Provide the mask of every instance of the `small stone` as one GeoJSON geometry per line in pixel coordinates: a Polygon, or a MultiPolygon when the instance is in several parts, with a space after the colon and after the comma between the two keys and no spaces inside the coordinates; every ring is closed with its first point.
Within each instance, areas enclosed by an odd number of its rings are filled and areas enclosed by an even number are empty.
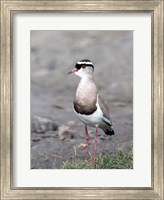
{"type": "Polygon", "coordinates": [[[61,125],[58,130],[58,136],[60,140],[70,140],[73,136],[72,131],[69,126],[63,125],[61,125]]]}
{"type": "Polygon", "coordinates": [[[39,137],[32,137],[32,139],[30,139],[34,142],[37,142],[41,140],[41,138],[39,137]]]}
{"type": "Polygon", "coordinates": [[[86,148],[87,145],[83,143],[79,144],[77,147],[78,149],[82,149],[86,148]]]}
{"type": "Polygon", "coordinates": [[[73,121],[68,121],[67,124],[69,126],[74,126],[75,125],[75,121],[71,120],[73,121]]]}
{"type": "Polygon", "coordinates": [[[101,137],[98,138],[101,140],[106,140],[106,138],[101,136],[101,137]]]}
{"type": "Polygon", "coordinates": [[[32,121],[32,127],[31,125],[32,129],[32,132],[39,133],[44,133],[48,131],[53,131],[57,130],[57,125],[51,120],[46,118],[38,117],[40,116],[35,116],[33,120],[32,121]]]}

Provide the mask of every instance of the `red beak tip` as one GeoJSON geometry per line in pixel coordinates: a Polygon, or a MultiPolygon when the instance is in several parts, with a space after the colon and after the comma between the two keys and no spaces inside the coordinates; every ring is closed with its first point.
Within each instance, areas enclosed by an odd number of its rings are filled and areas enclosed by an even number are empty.
{"type": "Polygon", "coordinates": [[[72,73],[79,71],[77,70],[79,69],[76,68],[72,69],[72,73]]]}

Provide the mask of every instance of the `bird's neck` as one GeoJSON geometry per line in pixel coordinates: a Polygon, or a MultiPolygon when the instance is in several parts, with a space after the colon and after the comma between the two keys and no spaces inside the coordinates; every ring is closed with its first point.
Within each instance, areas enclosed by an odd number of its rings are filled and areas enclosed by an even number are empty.
{"type": "Polygon", "coordinates": [[[85,76],[82,78],[81,79],[78,86],[76,93],[77,96],[87,96],[93,93],[95,94],[97,93],[97,89],[94,81],[93,76],[85,76]]]}
{"type": "Polygon", "coordinates": [[[80,82],[84,82],[93,81],[94,80],[93,75],[86,75],[82,77],[81,78],[80,82]]]}

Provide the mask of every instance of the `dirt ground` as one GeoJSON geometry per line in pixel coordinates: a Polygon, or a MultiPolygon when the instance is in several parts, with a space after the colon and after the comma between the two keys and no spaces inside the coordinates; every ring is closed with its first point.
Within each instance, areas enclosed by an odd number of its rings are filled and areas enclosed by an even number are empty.
{"type": "MultiPolygon", "coordinates": [[[[97,154],[110,154],[120,150],[128,152],[133,148],[133,31],[31,31],[31,128],[31,168],[36,169],[40,168],[43,169],[60,168],[63,161],[72,161],[85,160],[85,133],[84,126],[75,115],[72,109],[72,103],[77,86],[80,80],[78,76],[66,74],[74,67],[76,62],[82,59],[88,59],[92,61],[95,67],[94,74],[95,81],[100,92],[105,98],[109,106],[115,132],[115,135],[111,137],[106,136],[102,130],[99,130],[99,138],[97,150],[97,154]],[[62,137],[58,135],[61,125],[65,125],[69,127],[66,135],[62,137]]],[[[95,129],[89,126],[89,135],[90,139],[89,146],[90,155],[93,155],[93,149],[95,129]]]]}

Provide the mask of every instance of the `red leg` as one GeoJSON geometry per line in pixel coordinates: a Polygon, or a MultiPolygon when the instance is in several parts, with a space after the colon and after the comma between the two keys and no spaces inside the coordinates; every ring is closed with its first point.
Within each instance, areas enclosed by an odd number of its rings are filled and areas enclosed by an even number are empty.
{"type": "Polygon", "coordinates": [[[89,137],[88,132],[87,125],[85,126],[86,138],[86,163],[88,164],[89,163],[88,159],[89,155],[89,137]]]}
{"type": "Polygon", "coordinates": [[[98,139],[98,125],[96,128],[96,132],[94,144],[94,168],[96,168],[96,152],[98,139]]]}

